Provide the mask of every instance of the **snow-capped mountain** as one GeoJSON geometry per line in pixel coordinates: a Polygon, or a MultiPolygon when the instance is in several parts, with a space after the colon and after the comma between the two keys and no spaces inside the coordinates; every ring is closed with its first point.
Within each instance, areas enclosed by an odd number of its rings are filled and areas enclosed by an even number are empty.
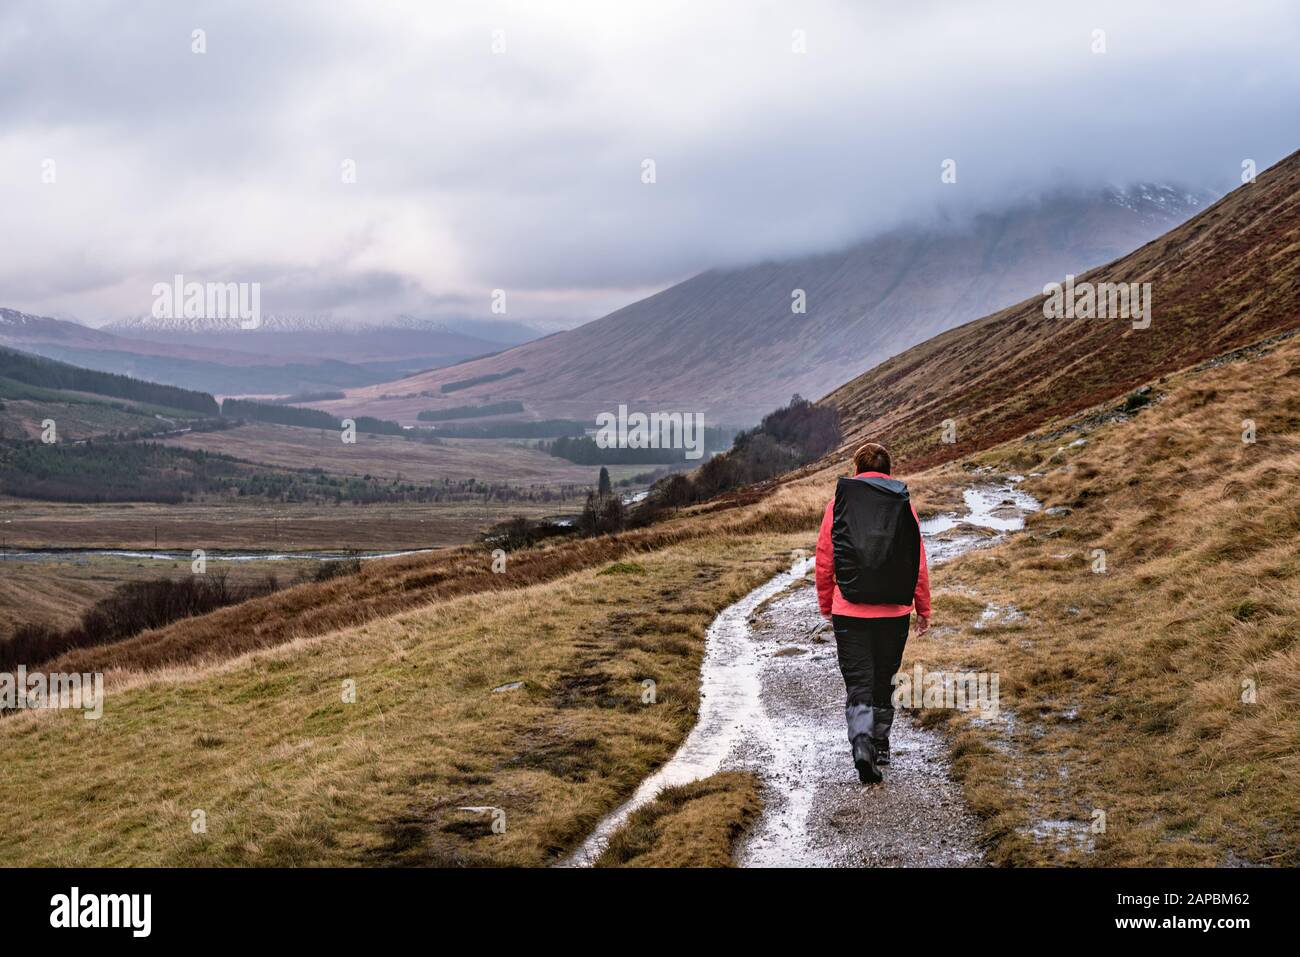
{"type": "Polygon", "coordinates": [[[1106,201],[1138,214],[1145,222],[1167,223],[1170,217],[1180,217],[1184,219],[1199,212],[1220,198],[1209,191],[1194,191],[1174,186],[1148,183],[1143,183],[1126,188],[1108,188],[1104,194],[1106,201]]]}
{"type": "Polygon", "coordinates": [[[284,333],[313,332],[340,332],[361,328],[359,324],[334,320],[324,316],[284,315],[268,314],[262,316],[260,325],[253,329],[244,329],[238,317],[213,318],[203,317],[160,317],[146,315],[115,320],[101,327],[108,331],[128,335],[146,333],[179,333],[199,335],[209,333],[243,332],[284,333]]]}

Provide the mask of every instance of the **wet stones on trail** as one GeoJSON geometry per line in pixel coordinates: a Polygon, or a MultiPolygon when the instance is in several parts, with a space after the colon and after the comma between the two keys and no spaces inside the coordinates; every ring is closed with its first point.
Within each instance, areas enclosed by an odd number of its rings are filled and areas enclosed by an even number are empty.
{"type": "MultiPolygon", "coordinates": [[[[760,781],[765,810],[735,851],[740,866],[976,866],[983,863],[979,824],[952,778],[946,742],[939,733],[918,727],[900,708],[891,735],[892,760],[880,785],[860,785],[850,755],[844,720],[844,688],[829,627],[821,620],[812,581],[813,563],[805,559],[723,611],[709,628],[701,677],[701,703],[698,723],[674,757],[641,785],[630,800],[606,817],[566,864],[590,864],[633,810],[654,798],[661,788],[730,770],[751,771],[760,781]]],[[[970,550],[987,547],[1024,526],[1024,517],[1040,504],[1017,488],[1019,475],[1002,482],[991,481],[963,491],[965,512],[942,514],[921,522],[931,568],[970,550]]]]}
{"type": "Polygon", "coordinates": [[[762,782],[766,811],[738,850],[737,863],[743,866],[972,866],[980,863],[979,824],[962,800],[959,786],[950,778],[946,745],[938,733],[920,729],[900,710],[891,735],[892,763],[884,769],[884,783],[868,786],[860,784],[852,762],[844,724],[844,691],[830,629],[810,635],[820,618],[810,577],[805,584],[768,605],[753,629],[753,640],[763,661],[761,700],[768,722],[758,733],[741,744],[735,757],[737,767],[755,772],[762,782]],[[803,647],[804,655],[781,654],[791,646],[803,647]]]}

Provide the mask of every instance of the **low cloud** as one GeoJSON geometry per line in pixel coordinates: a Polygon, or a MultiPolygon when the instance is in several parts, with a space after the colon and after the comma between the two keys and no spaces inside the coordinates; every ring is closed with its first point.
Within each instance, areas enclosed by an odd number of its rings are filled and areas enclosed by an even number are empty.
{"type": "Polygon", "coordinates": [[[1296,148],[1295,103],[1300,100],[1300,19],[1291,3],[1097,3],[1084,14],[1041,3],[915,4],[737,2],[628,5],[591,2],[426,4],[109,2],[66,6],[33,1],[8,3],[0,14],[0,275],[5,305],[96,322],[148,312],[152,283],[173,276],[263,283],[264,310],[378,317],[400,313],[488,318],[492,289],[507,289],[511,319],[560,325],[587,319],[707,267],[824,250],[903,223],[959,218],[1048,190],[1153,181],[1224,190],[1237,185],[1243,159],[1267,166],[1296,148]],[[957,183],[939,182],[945,159],[956,160],[957,183]],[[646,158],[655,161],[655,183],[641,181],[646,158]],[[202,30],[207,52],[192,53],[194,30],[202,30]],[[344,161],[355,163],[355,183],[343,183],[344,161]]]}

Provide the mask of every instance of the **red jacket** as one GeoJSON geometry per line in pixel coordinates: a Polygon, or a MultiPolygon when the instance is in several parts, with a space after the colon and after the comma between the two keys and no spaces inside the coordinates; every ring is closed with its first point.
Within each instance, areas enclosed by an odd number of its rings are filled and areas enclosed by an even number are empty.
{"type": "MultiPolygon", "coordinates": [[[[839,615],[866,618],[907,616],[914,610],[922,617],[929,618],[931,611],[929,580],[924,541],[920,542],[920,563],[913,605],[879,604],[862,604],[849,602],[844,598],[834,580],[832,533],[834,502],[832,497],[825,510],[816,550],[816,584],[820,609],[823,615],[839,615]]],[[[857,478],[870,477],[890,478],[884,473],[869,471],[858,474],[857,478]]],[[[916,519],[915,506],[911,512],[916,519]]]]}

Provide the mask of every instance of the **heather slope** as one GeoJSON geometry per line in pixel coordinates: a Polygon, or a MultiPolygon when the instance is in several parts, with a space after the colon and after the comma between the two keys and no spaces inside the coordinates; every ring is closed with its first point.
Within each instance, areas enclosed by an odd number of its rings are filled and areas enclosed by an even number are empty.
{"type": "Polygon", "coordinates": [[[987,450],[966,464],[1029,475],[1022,487],[1044,502],[1025,532],[988,551],[971,553],[944,567],[935,584],[935,630],[910,644],[904,667],[1000,674],[1000,712],[992,719],[969,712],[929,710],[921,716],[949,733],[968,800],[982,816],[997,863],[1138,866],[1296,865],[1300,859],[1300,560],[1300,338],[1289,339],[1152,381],[1148,405],[1114,403],[1047,426],[1037,434],[987,450]]]}
{"type": "Polygon", "coordinates": [[[1300,325],[1300,154],[1296,152],[1199,215],[1129,255],[1078,277],[1078,281],[1151,283],[1151,324],[1143,330],[1122,319],[1046,319],[1041,295],[938,336],[887,361],[833,391],[824,401],[839,408],[847,427],[847,446],[870,436],[888,442],[911,467],[947,460],[1024,433],[1048,418],[1085,408],[1149,379],[1300,325]],[[944,444],[941,432],[946,419],[956,424],[956,444],[944,444]]]}

